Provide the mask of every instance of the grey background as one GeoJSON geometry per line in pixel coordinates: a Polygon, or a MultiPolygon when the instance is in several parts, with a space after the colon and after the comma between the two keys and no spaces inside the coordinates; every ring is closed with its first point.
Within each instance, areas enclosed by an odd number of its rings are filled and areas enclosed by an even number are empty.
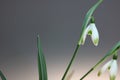
{"type": "MultiPolygon", "coordinates": [[[[79,38],[81,30],[81,26],[85,15],[89,8],[97,2],[97,0],[0,0],[0,70],[2,70],[8,80],[38,80],[37,63],[37,55],[36,38],[37,34],[39,34],[41,39],[42,46],[46,59],[48,70],[49,80],[61,80],[58,78],[61,78],[70,59],[72,55],[79,38]]],[[[83,70],[83,72],[78,72],[81,74],[78,74],[78,79],[93,65],[101,58],[102,58],[109,49],[120,40],[120,9],[119,11],[120,5],[119,6],[120,0],[104,0],[104,1],[95,12],[94,15],[96,21],[96,25],[98,29],[100,36],[100,42],[98,47],[95,47],[92,42],[89,36],[87,39],[84,46],[83,46],[79,49],[78,54],[73,67],[73,70],[83,70]]]]}

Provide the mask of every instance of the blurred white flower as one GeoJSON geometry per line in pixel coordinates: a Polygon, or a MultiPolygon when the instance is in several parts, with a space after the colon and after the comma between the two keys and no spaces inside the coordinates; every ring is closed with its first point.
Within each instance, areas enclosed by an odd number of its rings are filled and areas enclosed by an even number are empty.
{"type": "Polygon", "coordinates": [[[95,23],[90,23],[86,29],[84,31],[82,37],[82,41],[81,39],[80,44],[84,45],[83,44],[85,43],[86,37],[88,35],[90,35],[93,43],[96,47],[97,46],[99,42],[99,34],[97,29],[95,23]]]}
{"type": "Polygon", "coordinates": [[[111,60],[104,65],[98,73],[98,77],[99,76],[107,70],[109,71],[110,75],[110,80],[115,80],[117,73],[118,69],[117,60],[115,59],[113,59],[111,60]]]}

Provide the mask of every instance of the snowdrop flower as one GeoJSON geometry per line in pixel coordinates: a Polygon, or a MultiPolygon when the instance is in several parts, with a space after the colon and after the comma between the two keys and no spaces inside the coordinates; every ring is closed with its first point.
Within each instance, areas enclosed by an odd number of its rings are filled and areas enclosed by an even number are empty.
{"type": "Polygon", "coordinates": [[[92,41],[95,46],[97,46],[99,42],[99,34],[97,29],[95,23],[90,23],[86,29],[84,31],[82,37],[82,41],[81,39],[80,44],[82,44],[82,46],[85,42],[86,36],[89,35],[91,36],[92,41]]]}
{"type": "Polygon", "coordinates": [[[116,57],[113,57],[113,59],[106,63],[101,69],[98,73],[98,77],[99,76],[107,70],[109,71],[110,76],[110,80],[115,80],[117,73],[118,70],[117,59],[116,57]]]}

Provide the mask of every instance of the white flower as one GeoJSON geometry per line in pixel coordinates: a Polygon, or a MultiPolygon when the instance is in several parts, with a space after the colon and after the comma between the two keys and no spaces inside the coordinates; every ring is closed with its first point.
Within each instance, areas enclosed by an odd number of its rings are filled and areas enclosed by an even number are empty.
{"type": "Polygon", "coordinates": [[[99,34],[97,29],[95,23],[90,23],[86,29],[84,31],[82,37],[82,41],[81,39],[80,44],[82,44],[82,46],[85,42],[86,36],[89,35],[91,36],[92,41],[95,46],[97,46],[99,42],[99,34]]]}
{"type": "Polygon", "coordinates": [[[115,59],[113,59],[111,60],[104,65],[98,73],[98,77],[99,76],[107,70],[109,71],[110,75],[110,80],[115,80],[117,73],[118,69],[117,60],[115,59]]]}
{"type": "Polygon", "coordinates": [[[111,67],[109,71],[110,75],[110,80],[115,80],[117,73],[118,68],[117,63],[117,61],[115,60],[113,60],[111,67]]]}

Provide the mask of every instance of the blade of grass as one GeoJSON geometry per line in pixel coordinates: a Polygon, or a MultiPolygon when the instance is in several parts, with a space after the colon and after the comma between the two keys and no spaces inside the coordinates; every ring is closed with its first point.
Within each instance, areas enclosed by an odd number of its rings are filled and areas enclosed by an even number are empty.
{"type": "Polygon", "coordinates": [[[39,80],[48,80],[47,71],[46,63],[44,55],[42,51],[42,50],[40,42],[40,38],[38,34],[37,38],[37,42],[38,54],[38,68],[39,76],[39,80]]]}
{"type": "Polygon", "coordinates": [[[1,70],[0,72],[0,76],[2,80],[6,80],[5,76],[3,74],[1,70]]]}

